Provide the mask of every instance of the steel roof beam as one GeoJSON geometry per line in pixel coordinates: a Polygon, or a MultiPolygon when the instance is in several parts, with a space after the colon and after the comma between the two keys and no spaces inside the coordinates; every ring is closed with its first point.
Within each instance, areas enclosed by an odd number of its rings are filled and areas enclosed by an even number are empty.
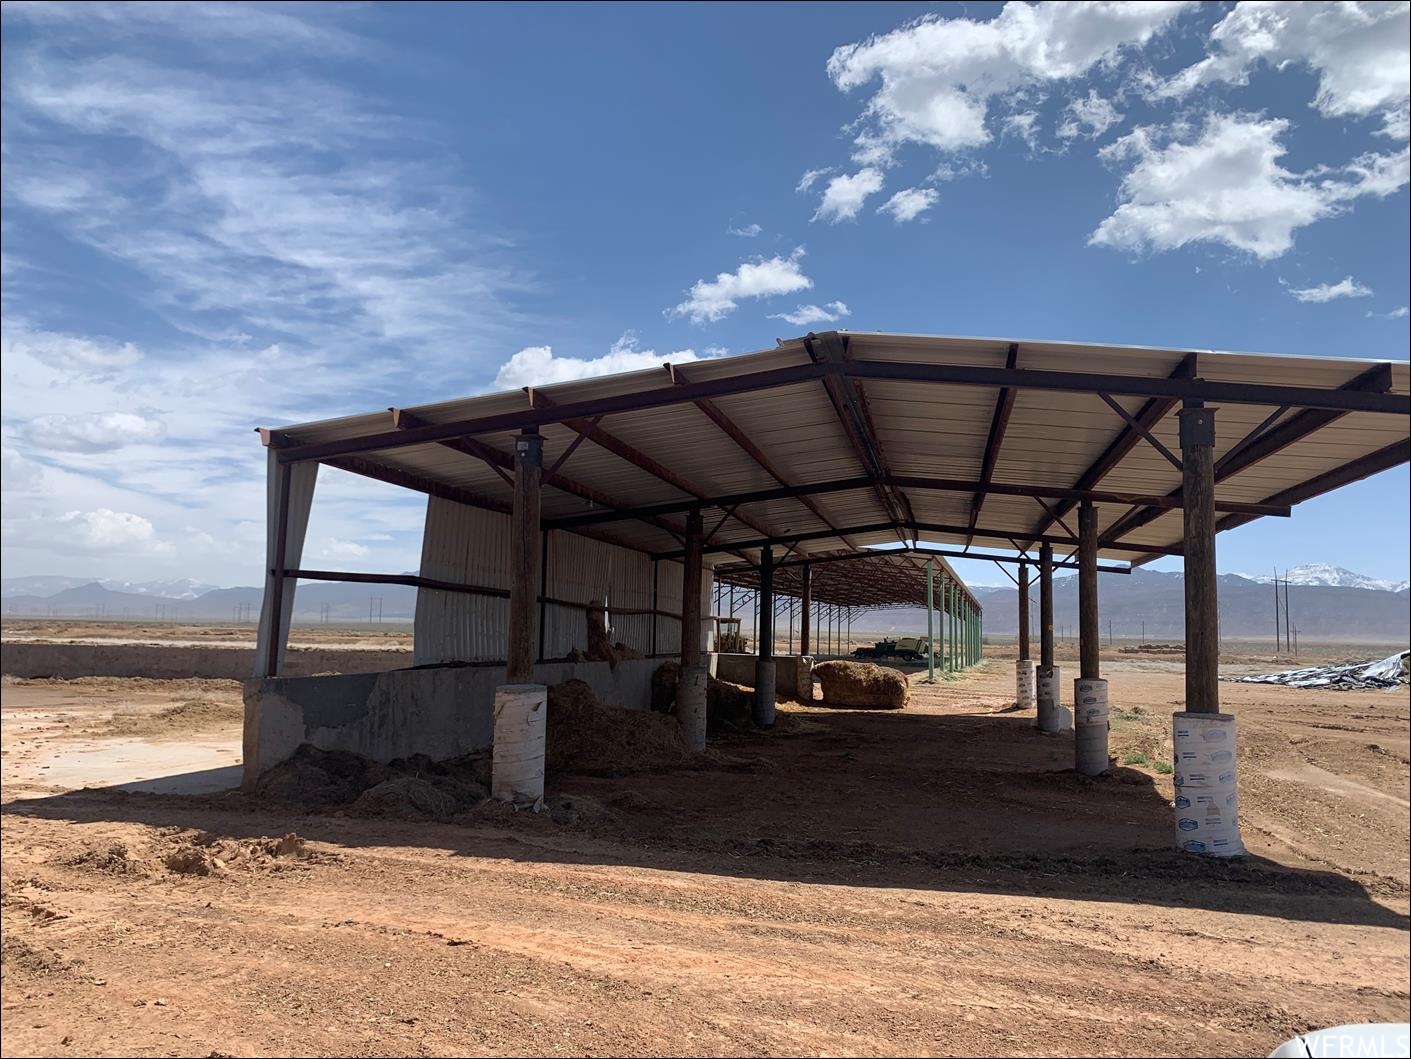
{"type": "Polygon", "coordinates": [[[317,460],[488,433],[662,407],[733,394],[761,391],[839,375],[851,379],[879,379],[990,387],[998,386],[1189,400],[1408,415],[1408,397],[1396,394],[1280,385],[1219,382],[1201,379],[1155,378],[1093,373],[880,361],[851,360],[843,364],[811,363],[705,380],[676,387],[663,386],[608,396],[452,421],[404,431],[388,431],[333,441],[300,444],[283,429],[260,429],[266,444],[280,449],[279,458],[286,462],[317,460]]]}
{"type": "MultiPolygon", "coordinates": [[[[1115,438],[1075,482],[1075,490],[1089,490],[1097,486],[1136,446],[1142,437],[1131,425],[1125,425],[1115,438]]],[[[1150,429],[1179,404],[1179,400],[1152,398],[1145,402],[1134,419],[1146,429],[1150,429]]],[[[1033,533],[1044,533],[1077,505],[1081,498],[1065,498],[1050,511],[1047,518],[1037,523],[1033,533]]],[[[1189,352],[1169,375],[1169,379],[1188,379],[1194,377],[1198,362],[1197,354],[1189,352]]]]}
{"type": "MultiPolygon", "coordinates": [[[[1257,438],[1241,443],[1237,454],[1221,460],[1219,469],[1214,474],[1216,484],[1227,480],[1337,420],[1348,413],[1324,409],[1306,409],[1270,429],[1257,438]]],[[[1377,363],[1340,387],[1340,392],[1385,394],[1392,386],[1391,366],[1377,363]]],[[[1101,543],[1107,544],[1154,521],[1164,513],[1162,509],[1145,507],[1114,524],[1102,535],[1101,543]]],[[[1180,498],[1182,491],[1180,487],[1168,492],[1167,497],[1180,498]]]]}
{"type": "Polygon", "coordinates": [[[822,380],[839,421],[856,457],[869,477],[873,479],[875,492],[883,509],[893,521],[901,543],[907,543],[899,524],[913,515],[905,496],[883,484],[889,470],[866,404],[866,396],[859,386],[837,372],[848,364],[846,338],[836,331],[821,336],[809,335],[802,339],[806,350],[814,363],[824,363],[835,369],[822,380]]]}
{"type": "MultiPolygon", "coordinates": [[[[701,411],[747,455],[783,487],[790,486],[787,478],[757,444],[711,399],[702,398],[694,402],[697,408],[701,411]]],[[[796,498],[816,517],[827,526],[833,529],[838,528],[808,493],[798,493],[796,498]]],[[[675,385],[685,385],[691,381],[678,367],[669,364],[664,366],[675,385]]],[[[850,539],[840,535],[841,540],[850,547],[858,546],[850,539]]]]}
{"type": "MultiPolygon", "coordinates": [[[[816,531],[802,534],[782,534],[757,540],[741,541],[706,549],[709,552],[720,552],[732,547],[744,550],[754,550],[772,545],[793,544],[837,536],[831,531],[816,531]]],[[[931,532],[965,537],[969,529],[964,526],[909,521],[901,524],[901,528],[921,532],[931,532]]],[[[897,523],[886,521],[871,524],[849,527],[842,532],[861,534],[885,532],[899,528],[897,523]]],[[[1154,549],[1148,546],[1115,542],[1104,546],[1107,550],[1142,552],[1163,551],[1169,554],[1178,554],[1174,549],[1154,549]]],[[[1013,535],[1004,531],[976,528],[974,536],[1006,541],[1013,535]]],[[[1042,542],[1055,544],[1061,547],[1078,547],[1072,538],[1047,535],[1036,538],[1042,542]]],[[[678,551],[654,554],[656,559],[681,559],[685,552],[678,551]]]]}
{"type": "MultiPolygon", "coordinates": [[[[622,508],[562,517],[548,522],[554,528],[567,528],[641,517],[648,514],[667,515],[703,506],[721,508],[736,504],[757,503],[806,496],[866,489],[873,484],[869,477],[853,477],[833,481],[718,496],[705,505],[693,499],[639,507],[622,508]]],[[[1042,503],[1044,498],[1132,505],[1148,505],[1176,509],[1181,507],[1180,498],[1101,490],[1081,490],[1025,484],[991,482],[983,490],[988,494],[1030,497],[1042,503]]],[[[980,481],[893,475],[886,478],[886,483],[913,490],[973,493],[982,487],[980,481]]],[[[1288,506],[1228,501],[1217,501],[1217,511],[1284,517],[1290,515],[1288,506]]]]}
{"type": "MultiPolygon", "coordinates": [[[[593,443],[673,487],[701,501],[710,502],[711,490],[704,489],[595,423],[585,419],[570,419],[563,422],[593,443]]],[[[533,408],[556,408],[555,402],[540,391],[526,387],[526,392],[533,408]]],[[[770,531],[736,511],[732,518],[758,533],[768,535],[770,531]]]]}
{"type": "MultiPolygon", "coordinates": [[[[983,456],[978,487],[972,498],[969,519],[969,524],[973,529],[976,524],[987,494],[985,489],[992,479],[1017,393],[1015,387],[1007,386],[999,390],[983,456]]],[[[1006,368],[1014,370],[1018,365],[1019,343],[1012,343],[1007,351],[1006,368]]],[[[970,547],[973,538],[968,536],[965,546],[970,547]]]]}

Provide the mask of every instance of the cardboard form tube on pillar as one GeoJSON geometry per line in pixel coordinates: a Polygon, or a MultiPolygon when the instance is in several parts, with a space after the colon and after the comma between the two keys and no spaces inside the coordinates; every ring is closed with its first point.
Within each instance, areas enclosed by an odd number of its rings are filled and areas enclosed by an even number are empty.
{"type": "Polygon", "coordinates": [[[1093,776],[1105,772],[1109,766],[1108,746],[1109,718],[1107,680],[1081,677],[1075,681],[1074,718],[1075,744],[1075,769],[1083,774],[1093,776]]]}
{"type": "Polygon", "coordinates": [[[1034,709],[1036,705],[1035,682],[1035,665],[1032,659],[1021,659],[1016,661],[1016,704],[1019,709],[1024,710],[1034,709]]]}
{"type": "Polygon", "coordinates": [[[1062,670],[1056,666],[1037,666],[1036,671],[1036,681],[1037,727],[1043,732],[1056,733],[1068,730],[1070,726],[1070,718],[1068,712],[1061,704],[1062,670]]]}
{"type": "Polygon", "coordinates": [[[708,668],[704,663],[682,668],[677,688],[677,717],[682,727],[685,740],[689,749],[694,752],[703,752],[706,747],[708,668]]]}
{"type": "Polygon", "coordinates": [[[1246,853],[1239,834],[1236,762],[1236,720],[1232,714],[1178,712],[1173,714],[1173,769],[1177,847],[1189,852],[1219,856],[1234,856],[1246,853]]]}
{"type": "Polygon", "coordinates": [[[775,721],[775,694],[776,682],[775,663],[772,659],[758,658],[756,662],[756,685],[754,697],[752,701],[752,719],[756,725],[767,728],[772,727],[775,721]]]}
{"type": "Polygon", "coordinates": [[[497,687],[494,699],[494,737],[492,763],[492,798],[517,805],[537,807],[542,803],[544,787],[544,766],[547,717],[547,687],[535,684],[512,684],[497,687]]]}

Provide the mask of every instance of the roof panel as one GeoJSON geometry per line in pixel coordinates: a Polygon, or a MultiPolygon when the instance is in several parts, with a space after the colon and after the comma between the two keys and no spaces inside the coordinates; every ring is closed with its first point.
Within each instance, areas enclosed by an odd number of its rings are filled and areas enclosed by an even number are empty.
{"type": "MultiPolygon", "coordinates": [[[[713,408],[760,453],[758,460],[703,409],[686,402],[609,412],[598,426],[667,468],[664,476],[688,486],[719,519],[718,497],[860,477],[865,467],[822,379],[811,379],[766,390],[715,395],[713,408]]],[[[999,392],[998,387],[870,378],[852,386],[863,396],[883,463],[894,476],[978,480],[999,392]]],[[[992,474],[996,483],[1071,489],[1117,438],[1130,432],[1124,419],[1094,393],[1019,388],[992,474]]],[[[1318,413],[1302,420],[1319,428],[1219,482],[1219,500],[1258,502],[1408,439],[1407,415],[1318,413]]],[[[791,340],[769,351],[682,364],[677,375],[661,369],[559,383],[533,391],[557,404],[589,402],[647,392],[668,394],[679,382],[708,383],[813,363],[803,340],[791,340]]],[[[722,524],[717,541],[738,541],[842,530],[889,521],[875,488],[817,495],[809,504],[796,497],[748,503],[722,524]]],[[[1369,369],[1369,361],[1197,351],[1197,376],[1208,381],[1337,389],[1369,369]]],[[[669,481],[592,441],[583,442],[558,473],[616,508],[679,503],[692,498],[669,481]]],[[[1123,377],[1167,378],[1191,350],[1020,341],[1018,367],[1123,377]]],[[[1012,340],[846,332],[848,359],[997,368],[1005,366],[1012,340]]],[[[501,474],[483,461],[438,443],[362,452],[360,459],[430,484],[459,487],[503,504],[511,493],[501,474]]],[[[1163,495],[1180,487],[1180,473],[1162,454],[1140,438],[1102,478],[1101,489],[1144,495],[1163,495]]],[[[522,390],[446,401],[408,409],[429,423],[444,424],[526,412],[533,398],[522,390]]],[[[391,431],[391,416],[384,411],[285,428],[274,443],[346,442],[391,431]]],[[[983,503],[979,525],[1023,539],[1048,519],[1032,499],[991,493],[983,503]]],[[[902,490],[917,522],[963,526],[969,521],[971,492],[910,488],[902,490]]],[[[1216,409],[1218,459],[1237,445],[1275,409],[1233,401],[1216,409]]],[[[679,546],[661,527],[636,519],[602,524],[601,530],[661,551],[679,546]]],[[[1172,546],[1181,539],[1180,511],[1167,511],[1127,537],[1133,545],[1172,546]]],[[[566,517],[598,508],[570,489],[547,487],[542,505],[546,519],[566,517]]],[[[568,424],[544,425],[546,467],[553,467],[578,435],[568,424]]],[[[1178,452],[1177,401],[1162,398],[1166,412],[1150,430],[1173,452],[1178,452]]],[[[511,452],[512,428],[477,438],[502,454],[511,452]]],[[[896,542],[895,529],[850,535],[856,544],[896,542]]],[[[1101,504],[1099,525],[1107,527],[1126,515],[1126,505],[1101,504]]],[[[1408,366],[1392,363],[1393,393],[1408,393],[1408,366]]],[[[799,551],[818,552],[839,546],[837,536],[800,542],[799,551]]],[[[1114,398],[1132,416],[1149,406],[1142,396],[1114,398]]],[[[922,537],[950,543],[964,538],[950,533],[922,537]]],[[[666,518],[672,526],[686,521],[681,511],[666,518]]],[[[1132,552],[1107,551],[1109,557],[1132,557],[1132,552]]],[[[1285,411],[1281,424],[1301,414],[1285,411]]]]}

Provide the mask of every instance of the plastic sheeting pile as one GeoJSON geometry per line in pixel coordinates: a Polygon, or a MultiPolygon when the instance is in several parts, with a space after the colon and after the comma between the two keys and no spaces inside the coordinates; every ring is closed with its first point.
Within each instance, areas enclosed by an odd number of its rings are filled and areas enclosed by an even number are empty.
{"type": "Polygon", "coordinates": [[[1405,651],[1379,661],[1331,665],[1235,678],[1236,682],[1275,684],[1301,688],[1393,688],[1409,683],[1409,652],[1405,651]]]}

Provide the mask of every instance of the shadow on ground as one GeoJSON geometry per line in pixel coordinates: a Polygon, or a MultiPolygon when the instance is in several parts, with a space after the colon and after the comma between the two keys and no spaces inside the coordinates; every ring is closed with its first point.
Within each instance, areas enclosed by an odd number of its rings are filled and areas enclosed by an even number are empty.
{"type": "Polygon", "coordinates": [[[795,708],[782,711],[775,730],[734,734],[718,739],[693,768],[615,776],[551,775],[544,814],[516,813],[494,802],[443,821],[371,818],[269,803],[241,794],[186,796],[104,788],[8,802],[2,813],[81,823],[112,821],[201,830],[222,837],[251,837],[296,831],[305,838],[347,847],[427,846],[470,856],[565,864],[630,866],[740,878],[1044,897],[1207,909],[1308,921],[1408,928],[1408,917],[1381,903],[1406,900],[1408,888],[1397,880],[1370,877],[1367,885],[1337,872],[1292,868],[1257,856],[1223,860],[1186,855],[1171,849],[1171,805],[1150,774],[1123,767],[1094,780],[1072,772],[1072,736],[1043,736],[1025,714],[899,714],[795,708]]]}

